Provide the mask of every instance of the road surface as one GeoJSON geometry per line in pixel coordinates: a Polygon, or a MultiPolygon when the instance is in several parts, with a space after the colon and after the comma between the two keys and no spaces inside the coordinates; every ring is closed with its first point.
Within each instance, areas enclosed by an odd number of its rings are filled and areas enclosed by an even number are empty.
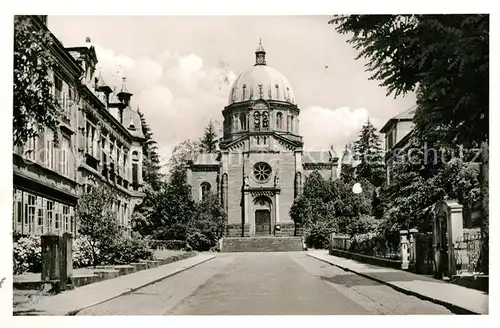
{"type": "Polygon", "coordinates": [[[341,314],[352,315],[375,314],[452,314],[449,310],[442,306],[397,292],[391,288],[309,257],[303,251],[282,253],[222,253],[212,260],[130,294],[103,303],[82,311],[77,315],[271,315],[324,315],[341,314]]]}

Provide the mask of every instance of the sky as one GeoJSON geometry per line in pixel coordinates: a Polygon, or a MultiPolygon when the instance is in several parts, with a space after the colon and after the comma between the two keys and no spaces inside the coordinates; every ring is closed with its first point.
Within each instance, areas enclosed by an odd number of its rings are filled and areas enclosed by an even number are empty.
{"type": "Polygon", "coordinates": [[[379,82],[369,80],[369,73],[365,72],[365,59],[355,60],[357,53],[347,41],[348,36],[338,34],[333,25],[327,24],[331,16],[48,16],[48,26],[65,47],[85,45],[86,37],[90,37],[99,61],[97,69],[101,71],[106,83],[120,87],[121,77],[126,76],[128,90],[134,94],[131,102],[134,109],[139,106],[152,130],[162,159],[167,160],[176,144],[187,139],[199,139],[209,120],[222,121],[222,111],[228,100],[231,84],[239,73],[253,67],[256,50],[260,38],[266,51],[267,65],[276,68],[290,81],[300,110],[300,132],[303,136],[306,150],[326,149],[333,145],[339,155],[345,144],[355,139],[363,123],[369,118],[379,130],[389,118],[415,105],[415,98],[413,94],[395,99],[386,95],[386,90],[378,86],[379,82]]]}

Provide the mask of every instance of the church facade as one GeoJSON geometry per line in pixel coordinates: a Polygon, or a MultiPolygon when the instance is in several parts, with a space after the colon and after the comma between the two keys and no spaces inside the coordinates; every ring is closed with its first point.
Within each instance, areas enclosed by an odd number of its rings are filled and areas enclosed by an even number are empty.
{"type": "Polygon", "coordinates": [[[260,43],[255,53],[255,63],[252,68],[240,74],[234,82],[230,92],[228,105],[223,109],[223,135],[219,143],[219,152],[215,154],[200,154],[188,164],[187,177],[194,199],[200,201],[209,193],[216,193],[228,216],[226,237],[278,236],[292,236],[296,234],[294,223],[291,219],[289,212],[294,200],[301,192],[304,181],[311,172],[316,170],[326,179],[337,178],[338,157],[332,149],[324,151],[305,151],[302,137],[299,132],[299,121],[300,109],[296,103],[294,93],[289,82],[280,72],[266,64],[266,52],[260,43]]]}

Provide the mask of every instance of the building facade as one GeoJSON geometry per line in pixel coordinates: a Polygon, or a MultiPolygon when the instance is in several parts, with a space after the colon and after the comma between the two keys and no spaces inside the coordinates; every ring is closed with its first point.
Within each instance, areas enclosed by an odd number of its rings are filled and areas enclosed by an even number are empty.
{"type": "MultiPolygon", "coordinates": [[[[117,222],[127,234],[131,232],[131,214],[134,208],[143,199],[142,186],[142,146],[145,141],[138,113],[130,107],[131,94],[127,88],[125,78],[118,87],[107,85],[96,71],[97,57],[89,37],[84,46],[65,48],[53,34],[53,43],[48,47],[56,64],[53,71],[48,72],[53,85],[53,94],[61,112],[58,132],[43,126],[36,126],[39,130],[39,137],[31,139],[21,147],[13,147],[13,231],[22,235],[39,235],[49,232],[60,234],[67,232],[77,234],[77,226],[74,215],[79,196],[98,184],[108,184],[116,194],[117,198],[113,208],[117,215],[117,222]],[[59,143],[55,142],[55,132],[59,143]]],[[[48,31],[46,16],[31,16],[34,28],[48,31]]]]}
{"type": "Polygon", "coordinates": [[[338,157],[333,150],[321,151],[304,151],[302,137],[299,132],[299,121],[300,109],[296,103],[294,93],[288,80],[277,70],[266,65],[266,52],[260,43],[255,53],[255,65],[237,77],[231,89],[228,104],[223,110],[223,135],[219,143],[220,152],[213,154],[201,154],[188,165],[188,182],[195,200],[201,200],[209,192],[216,193],[228,216],[226,236],[295,235],[295,230],[289,212],[294,200],[301,192],[304,181],[312,171],[317,170],[326,179],[337,179],[338,157]]]}
{"type": "Polygon", "coordinates": [[[386,171],[386,183],[390,185],[391,177],[391,167],[393,162],[399,154],[403,154],[408,146],[408,142],[413,133],[413,129],[414,125],[413,120],[416,108],[416,105],[407,110],[388,120],[386,124],[380,129],[380,132],[385,134],[385,158],[384,156],[386,171]]]}

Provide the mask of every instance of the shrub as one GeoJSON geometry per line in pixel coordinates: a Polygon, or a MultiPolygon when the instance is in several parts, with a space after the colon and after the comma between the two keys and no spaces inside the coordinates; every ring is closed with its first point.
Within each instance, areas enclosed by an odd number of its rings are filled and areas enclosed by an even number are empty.
{"type": "MultiPolygon", "coordinates": [[[[88,238],[84,236],[79,236],[73,240],[73,250],[72,259],[74,268],[80,268],[89,266],[94,264],[93,257],[93,253],[88,238]]],[[[99,251],[97,251],[97,256],[99,256],[99,251]]]]}
{"type": "Polygon", "coordinates": [[[183,240],[150,240],[149,243],[151,249],[158,249],[177,250],[182,250],[186,248],[187,244],[187,242],[183,240]]]}
{"type": "Polygon", "coordinates": [[[328,222],[316,222],[309,227],[306,232],[305,237],[305,243],[308,248],[323,249],[327,249],[329,246],[329,241],[330,235],[333,231],[332,226],[335,222],[326,223],[328,222]]]}
{"type": "Polygon", "coordinates": [[[399,245],[394,243],[389,242],[385,236],[378,234],[374,232],[368,232],[370,233],[360,234],[355,236],[351,238],[351,245],[349,251],[352,252],[372,256],[393,259],[400,259],[399,248],[398,250],[399,245]]]}
{"type": "Polygon", "coordinates": [[[22,237],[13,243],[13,268],[14,274],[21,274],[27,272],[31,272],[36,273],[41,272],[42,263],[41,250],[41,242],[40,237],[32,236],[22,237]]]}
{"type": "Polygon", "coordinates": [[[105,248],[102,258],[103,264],[113,265],[118,264],[127,264],[137,262],[140,260],[144,260],[151,259],[153,255],[152,251],[149,249],[148,244],[145,240],[139,239],[134,239],[127,237],[118,237],[112,244],[105,248]]]}
{"type": "Polygon", "coordinates": [[[209,251],[213,245],[212,241],[205,235],[199,232],[195,232],[191,234],[190,234],[187,239],[187,243],[193,250],[198,251],[209,251]]]}

